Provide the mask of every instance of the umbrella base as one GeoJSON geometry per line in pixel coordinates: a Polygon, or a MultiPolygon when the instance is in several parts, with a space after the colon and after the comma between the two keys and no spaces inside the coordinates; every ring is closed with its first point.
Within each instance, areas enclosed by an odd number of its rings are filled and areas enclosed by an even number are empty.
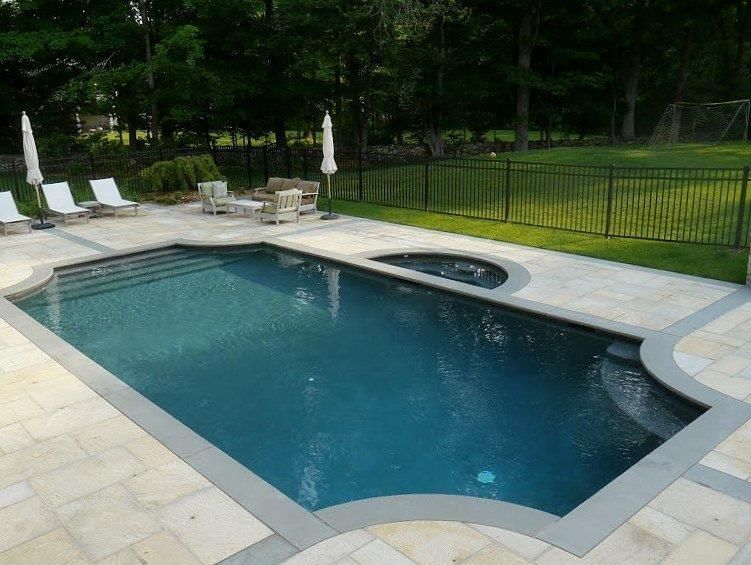
{"type": "Polygon", "coordinates": [[[31,228],[35,230],[40,230],[54,228],[55,224],[48,222],[39,222],[41,223],[33,224],[32,223],[31,228]]]}
{"type": "Polygon", "coordinates": [[[325,214],[320,217],[320,219],[325,220],[334,220],[339,219],[339,215],[330,212],[326,214],[325,214]]]}

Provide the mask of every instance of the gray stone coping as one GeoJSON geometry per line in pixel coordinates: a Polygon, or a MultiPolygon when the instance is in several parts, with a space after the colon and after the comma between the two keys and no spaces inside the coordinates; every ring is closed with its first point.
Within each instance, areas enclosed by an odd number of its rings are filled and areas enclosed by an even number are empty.
{"type": "MultiPolygon", "coordinates": [[[[18,298],[43,287],[54,275],[53,269],[68,269],[174,247],[220,248],[263,244],[378,274],[525,313],[641,342],[640,356],[649,373],[669,389],[709,409],[703,415],[562,518],[508,502],[452,495],[405,495],[364,499],[311,513],[87,357],[4,298],[0,298],[0,314],[31,341],[192,466],[278,534],[273,540],[252,546],[230,558],[235,562],[253,562],[254,555],[266,562],[288,557],[292,550],[301,551],[340,532],[388,521],[423,519],[462,521],[504,528],[541,539],[577,555],[584,555],[665,488],[695,465],[707,453],[751,417],[751,407],[699,383],[679,369],[671,354],[678,339],[746,300],[744,287],[661,332],[611,321],[516,297],[508,291],[489,290],[375,261],[363,256],[345,255],[292,243],[280,238],[252,238],[237,242],[175,240],[61,262],[50,267],[40,267],[25,281],[4,290],[5,297],[18,298]]],[[[456,255],[455,249],[429,250],[456,255]]],[[[522,271],[517,271],[517,279],[524,280],[522,271]]],[[[502,261],[503,269],[514,262],[502,261]]]]}
{"type": "Polygon", "coordinates": [[[358,254],[357,256],[373,260],[403,254],[427,254],[435,256],[456,257],[473,260],[486,263],[501,269],[506,272],[508,278],[501,286],[489,290],[506,294],[512,294],[522,289],[528,285],[531,279],[530,273],[524,266],[517,262],[485,254],[471,253],[457,249],[443,248],[439,250],[428,248],[413,247],[401,248],[382,249],[376,252],[370,251],[358,254]]]}
{"type": "Polygon", "coordinates": [[[559,520],[558,516],[543,511],[507,502],[460,495],[428,494],[407,494],[363,499],[328,507],[317,511],[314,514],[340,532],[345,532],[377,524],[415,520],[446,520],[448,515],[451,520],[496,526],[534,537],[545,527],[559,520]]]}

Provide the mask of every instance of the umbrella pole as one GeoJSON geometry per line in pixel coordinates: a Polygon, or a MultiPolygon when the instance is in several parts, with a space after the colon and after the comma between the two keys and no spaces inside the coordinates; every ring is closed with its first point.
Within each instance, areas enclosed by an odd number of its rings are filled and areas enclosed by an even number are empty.
{"type": "Polygon", "coordinates": [[[47,229],[55,227],[55,224],[47,222],[45,218],[44,212],[41,205],[41,199],[39,193],[39,185],[35,183],[34,187],[36,192],[37,200],[39,211],[39,223],[31,225],[32,229],[39,230],[43,229],[47,229]]]}
{"type": "Polygon", "coordinates": [[[332,210],[331,181],[330,183],[331,175],[327,173],[327,186],[328,208],[328,213],[322,216],[321,215],[321,219],[326,220],[332,220],[340,218],[338,215],[333,213],[332,210]]]}

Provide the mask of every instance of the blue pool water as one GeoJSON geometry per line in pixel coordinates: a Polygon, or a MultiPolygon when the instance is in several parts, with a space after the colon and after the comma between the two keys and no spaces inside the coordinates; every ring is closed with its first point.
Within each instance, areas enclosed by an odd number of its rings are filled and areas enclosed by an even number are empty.
{"type": "Polygon", "coordinates": [[[460,494],[514,502],[561,515],[572,509],[699,415],[699,410],[665,392],[637,365],[607,353],[613,338],[269,248],[229,251],[176,251],[62,273],[42,292],[18,302],[22,309],[300,504],[311,510],[366,497],[411,493],[460,494]]]}

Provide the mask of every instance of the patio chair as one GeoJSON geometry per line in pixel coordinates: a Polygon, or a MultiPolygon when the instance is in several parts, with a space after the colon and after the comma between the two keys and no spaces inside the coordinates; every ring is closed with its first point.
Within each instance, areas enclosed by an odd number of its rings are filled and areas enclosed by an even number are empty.
{"type": "Polygon", "coordinates": [[[227,190],[227,183],[223,181],[198,182],[198,189],[202,204],[202,212],[206,212],[207,208],[210,208],[215,216],[220,208],[227,210],[227,203],[235,200],[234,192],[227,190]]]}
{"type": "Polygon", "coordinates": [[[61,183],[42,184],[42,188],[47,206],[44,210],[50,215],[54,215],[62,217],[67,227],[69,217],[85,217],[88,224],[91,210],[76,205],[67,182],[59,182],[61,183]]]}
{"type": "Polygon", "coordinates": [[[27,223],[28,231],[31,232],[31,218],[28,217],[19,213],[15,202],[11,192],[7,191],[5,192],[0,192],[0,224],[2,224],[4,236],[8,236],[8,225],[20,223],[27,223]]]}
{"type": "Polygon", "coordinates": [[[266,219],[270,219],[275,221],[278,226],[282,217],[293,216],[297,222],[299,222],[300,210],[300,206],[302,195],[302,191],[297,189],[281,191],[276,192],[276,200],[273,202],[264,202],[260,212],[261,223],[266,219]]]}
{"type": "Polygon", "coordinates": [[[118,210],[133,208],[136,216],[138,212],[139,203],[132,201],[123,199],[113,178],[88,180],[97,201],[102,209],[109,209],[113,210],[115,219],[117,220],[118,210]]]}

